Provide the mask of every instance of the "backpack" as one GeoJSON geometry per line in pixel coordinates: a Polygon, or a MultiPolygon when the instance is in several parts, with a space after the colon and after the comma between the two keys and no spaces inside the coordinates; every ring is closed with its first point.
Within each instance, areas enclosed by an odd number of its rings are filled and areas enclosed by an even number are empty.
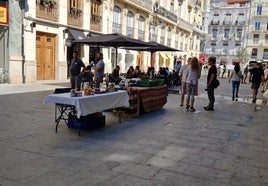
{"type": "Polygon", "coordinates": [[[220,84],[219,80],[217,79],[215,79],[213,83],[214,88],[217,88],[220,84]]]}

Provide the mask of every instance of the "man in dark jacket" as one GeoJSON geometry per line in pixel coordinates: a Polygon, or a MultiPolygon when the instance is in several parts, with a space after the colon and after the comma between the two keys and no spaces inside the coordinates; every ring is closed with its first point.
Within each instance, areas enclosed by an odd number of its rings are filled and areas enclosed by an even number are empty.
{"type": "Polygon", "coordinates": [[[217,69],[215,63],[216,65],[216,57],[209,57],[208,61],[209,67],[210,65],[207,77],[207,86],[206,88],[208,96],[209,102],[208,106],[204,107],[205,110],[209,111],[213,111],[214,109],[214,104],[215,100],[214,91],[215,87],[214,86],[214,82],[217,76],[217,69]]]}
{"type": "Polygon", "coordinates": [[[264,71],[262,67],[262,64],[260,63],[258,63],[257,66],[250,70],[250,73],[249,80],[251,83],[252,94],[253,98],[252,102],[255,103],[256,103],[256,102],[258,91],[259,88],[261,83],[264,82],[264,71]]]}

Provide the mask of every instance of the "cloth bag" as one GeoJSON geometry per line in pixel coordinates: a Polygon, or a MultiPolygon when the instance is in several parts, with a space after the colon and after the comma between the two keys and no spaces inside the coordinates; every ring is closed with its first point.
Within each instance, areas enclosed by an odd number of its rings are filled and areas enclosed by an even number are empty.
{"type": "Polygon", "coordinates": [[[268,98],[268,89],[263,93],[263,98],[264,96],[267,100],[268,98]]]}

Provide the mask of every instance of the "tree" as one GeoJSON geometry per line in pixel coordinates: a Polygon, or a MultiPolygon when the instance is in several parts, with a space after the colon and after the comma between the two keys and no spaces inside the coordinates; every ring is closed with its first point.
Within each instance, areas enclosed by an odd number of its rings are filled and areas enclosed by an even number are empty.
{"type": "Polygon", "coordinates": [[[245,48],[243,48],[238,51],[237,52],[237,56],[242,63],[243,64],[244,64],[249,60],[250,56],[247,52],[245,48]]]}

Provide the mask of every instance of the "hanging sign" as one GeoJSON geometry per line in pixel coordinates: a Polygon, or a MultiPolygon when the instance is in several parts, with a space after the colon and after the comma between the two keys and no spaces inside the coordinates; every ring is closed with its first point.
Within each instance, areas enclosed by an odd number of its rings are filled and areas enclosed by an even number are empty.
{"type": "Polygon", "coordinates": [[[1,6],[0,4],[0,24],[2,24],[7,25],[8,23],[8,7],[4,6],[1,6]]]}

